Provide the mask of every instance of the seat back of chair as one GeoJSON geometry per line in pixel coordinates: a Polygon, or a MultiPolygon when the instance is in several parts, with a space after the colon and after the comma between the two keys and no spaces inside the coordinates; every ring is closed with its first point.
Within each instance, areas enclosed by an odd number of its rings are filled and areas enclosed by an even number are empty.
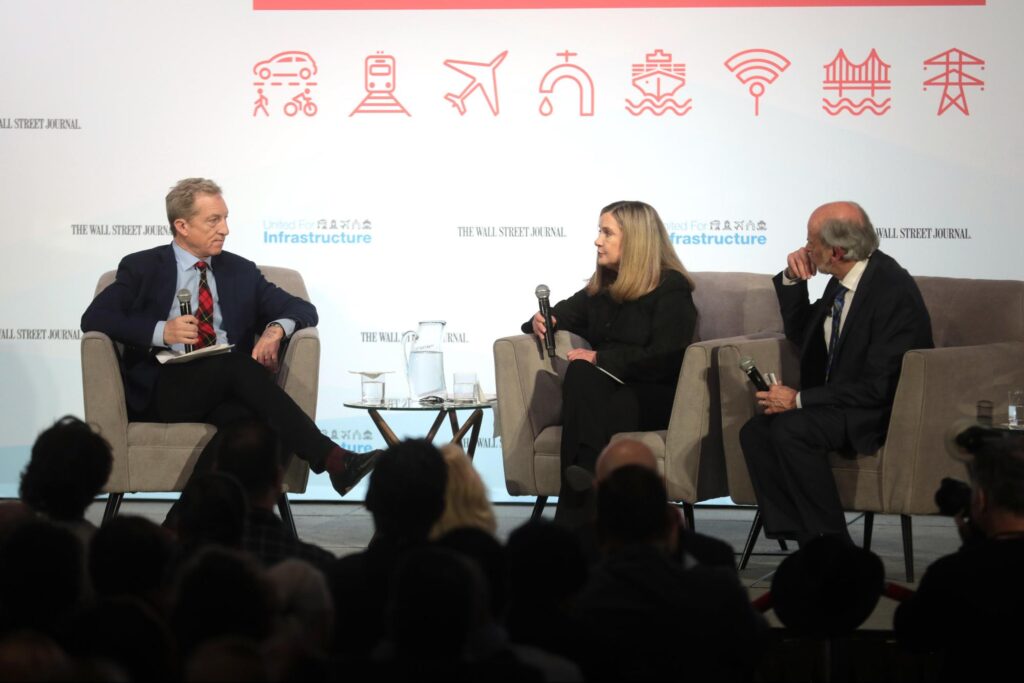
{"type": "Polygon", "coordinates": [[[931,318],[934,341],[937,348],[1015,341],[1024,341],[1024,281],[1010,280],[989,280],[924,276],[915,277],[931,318]]]}
{"type": "Polygon", "coordinates": [[[696,341],[725,338],[749,334],[784,331],[778,301],[770,275],[744,272],[692,272],[696,285],[693,296],[698,313],[696,341]]]}

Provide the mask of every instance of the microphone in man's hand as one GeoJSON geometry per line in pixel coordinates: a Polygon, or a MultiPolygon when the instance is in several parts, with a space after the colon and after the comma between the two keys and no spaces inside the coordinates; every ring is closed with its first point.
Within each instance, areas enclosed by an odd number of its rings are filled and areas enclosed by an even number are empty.
{"type": "Polygon", "coordinates": [[[745,373],[752,384],[756,387],[758,391],[769,391],[769,387],[756,366],[755,361],[748,356],[741,359],[739,365],[740,369],[745,373]]]}
{"type": "MultiPolygon", "coordinates": [[[[191,304],[191,293],[189,289],[183,288],[177,292],[177,298],[179,302],[179,311],[181,316],[192,315],[191,304]]],[[[185,344],[185,351],[190,354],[193,350],[193,345],[189,344],[185,344]]]]}
{"type": "Polygon", "coordinates": [[[545,334],[545,344],[549,358],[554,358],[555,352],[554,332],[551,315],[549,299],[550,291],[546,285],[542,284],[536,287],[535,294],[538,298],[539,310],[543,318],[546,329],[545,334]]]}

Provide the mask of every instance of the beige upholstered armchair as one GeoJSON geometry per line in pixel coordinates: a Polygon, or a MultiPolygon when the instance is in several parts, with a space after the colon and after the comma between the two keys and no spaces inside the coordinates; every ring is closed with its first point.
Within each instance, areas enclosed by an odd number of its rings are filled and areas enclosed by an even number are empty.
{"type": "MultiPolygon", "coordinates": [[[[200,423],[163,423],[129,422],[118,359],[119,347],[106,334],[88,331],[82,338],[81,345],[85,417],[111,444],[113,455],[113,469],[105,489],[109,493],[103,521],[116,515],[125,492],[175,492],[183,489],[202,450],[217,430],[213,425],[200,423]]],[[[304,328],[293,334],[285,350],[277,382],[309,416],[315,417],[317,400],[320,354],[320,342],[317,328],[304,328]]],[[[285,491],[278,502],[282,517],[294,534],[295,529],[286,492],[305,492],[309,472],[308,463],[291,456],[285,479],[285,491]]],[[[302,278],[296,270],[261,265],[260,270],[268,280],[294,295],[310,300],[302,278]]],[[[115,272],[109,271],[100,277],[96,290],[97,294],[114,281],[115,272]]]]}
{"type": "MultiPolygon", "coordinates": [[[[975,416],[977,400],[990,399],[1005,422],[1008,389],[1024,386],[1024,282],[928,277],[916,277],[932,321],[935,349],[909,351],[904,357],[886,443],[878,452],[846,458],[834,453],[830,457],[844,509],[865,513],[864,547],[870,548],[873,513],[901,515],[906,581],[914,581],[911,515],[934,514],[938,510],[933,497],[943,477],[966,479],[965,466],[949,457],[943,441],[947,430],[957,419],[975,416]]],[[[743,356],[752,356],[761,372],[774,371],[786,385],[799,387],[799,363],[796,349],[787,340],[756,340],[731,343],[719,350],[723,438],[730,495],[737,504],[757,504],[739,441],[739,429],[755,413],[754,390],[738,365],[743,356]]],[[[739,563],[744,568],[761,528],[757,517],[739,563]]]]}
{"type": "MultiPolygon", "coordinates": [[[[666,430],[617,434],[612,438],[634,438],[650,445],[664,474],[670,499],[683,503],[689,522],[693,523],[692,503],[728,495],[720,428],[721,422],[717,380],[718,348],[724,343],[749,338],[781,339],[782,324],[770,276],[746,273],[692,273],[697,285],[693,296],[698,313],[697,339],[685,352],[669,425],[666,430]]],[[[519,335],[498,339],[494,344],[498,418],[507,490],[512,495],[538,495],[533,516],[540,516],[548,496],[558,494],[560,482],[561,382],[567,367],[566,354],[569,349],[586,345],[583,339],[565,332],[556,333],[556,358],[553,364],[532,335],[519,335]]]]}

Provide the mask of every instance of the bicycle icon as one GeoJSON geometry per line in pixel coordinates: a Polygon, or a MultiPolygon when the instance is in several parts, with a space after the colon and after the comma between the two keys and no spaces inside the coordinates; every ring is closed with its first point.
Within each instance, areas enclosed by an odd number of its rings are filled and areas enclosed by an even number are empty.
{"type": "Polygon", "coordinates": [[[283,108],[285,115],[292,117],[296,116],[300,110],[308,117],[316,115],[318,108],[310,96],[310,88],[305,88],[303,92],[298,94],[285,104],[283,108]]]}

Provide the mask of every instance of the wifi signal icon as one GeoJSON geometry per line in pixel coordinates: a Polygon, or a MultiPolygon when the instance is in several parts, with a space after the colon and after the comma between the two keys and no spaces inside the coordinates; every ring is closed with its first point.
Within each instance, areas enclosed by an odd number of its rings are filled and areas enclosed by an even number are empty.
{"type": "Polygon", "coordinates": [[[755,116],[759,116],[759,101],[765,90],[765,86],[771,84],[790,66],[791,62],[783,55],[775,51],[764,49],[750,49],[734,54],[724,64],[736,77],[742,84],[747,85],[750,93],[755,99],[755,116]]]}

